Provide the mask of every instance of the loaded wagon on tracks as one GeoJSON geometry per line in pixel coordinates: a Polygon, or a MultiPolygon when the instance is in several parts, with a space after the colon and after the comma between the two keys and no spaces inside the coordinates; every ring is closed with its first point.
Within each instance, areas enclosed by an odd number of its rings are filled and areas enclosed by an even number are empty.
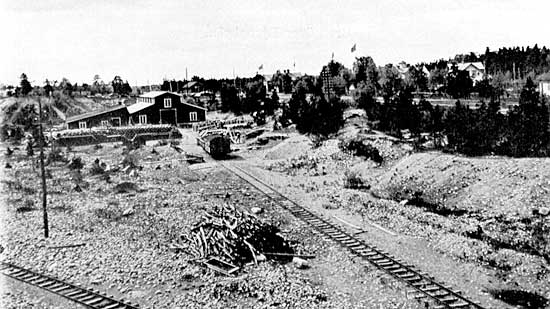
{"type": "Polygon", "coordinates": [[[205,130],[200,132],[197,140],[197,144],[201,147],[214,158],[222,158],[228,155],[231,151],[231,140],[227,130],[205,130]]]}

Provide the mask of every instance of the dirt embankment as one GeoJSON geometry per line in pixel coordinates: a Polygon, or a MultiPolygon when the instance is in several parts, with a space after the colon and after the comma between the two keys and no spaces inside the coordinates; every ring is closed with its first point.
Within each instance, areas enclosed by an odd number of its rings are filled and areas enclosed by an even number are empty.
{"type": "Polygon", "coordinates": [[[444,216],[452,216],[462,223],[453,228],[454,232],[473,239],[481,240],[496,249],[510,249],[520,252],[542,257],[550,264],[550,211],[548,207],[550,200],[550,158],[527,158],[517,159],[497,157],[473,158],[437,153],[418,153],[403,158],[389,170],[381,176],[373,189],[374,194],[384,198],[400,201],[404,205],[421,207],[427,211],[444,216]]]}
{"type": "Polygon", "coordinates": [[[432,152],[427,153],[418,153],[405,157],[380,178],[375,190],[383,197],[398,200],[410,200],[419,195],[424,202],[441,207],[469,212],[477,212],[495,216],[503,214],[515,214],[523,218],[532,216],[533,212],[550,205],[550,158],[529,158],[515,159],[498,157],[470,158],[432,152]]]}

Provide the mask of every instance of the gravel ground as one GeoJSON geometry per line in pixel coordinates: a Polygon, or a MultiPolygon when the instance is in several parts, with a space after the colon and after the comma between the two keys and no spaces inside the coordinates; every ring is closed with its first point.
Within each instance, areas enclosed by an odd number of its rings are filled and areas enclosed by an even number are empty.
{"type": "MultiPolygon", "coordinates": [[[[62,163],[47,167],[53,178],[48,179],[50,238],[43,239],[39,178],[21,150],[11,157],[3,157],[0,163],[3,168],[8,159],[13,168],[3,169],[2,196],[6,201],[2,206],[2,231],[0,243],[5,249],[0,258],[50,275],[98,289],[139,304],[144,308],[242,308],[246,307],[327,308],[418,308],[424,306],[415,300],[408,300],[404,288],[378,271],[351,257],[335,245],[314,233],[288,214],[275,207],[263,196],[226,171],[213,165],[199,170],[190,170],[181,160],[183,155],[166,146],[154,147],[158,154],[151,154],[152,146],[147,146],[133,154],[143,169],[133,173],[115,172],[107,179],[89,174],[90,163],[97,158],[112,167],[122,160],[122,148],[105,145],[100,149],[89,147],[78,148],[70,156],[81,156],[86,164],[81,179],[62,163]],[[220,203],[232,203],[240,208],[261,207],[266,210],[260,217],[277,225],[291,242],[296,251],[316,255],[307,269],[298,269],[294,263],[282,264],[268,261],[255,266],[247,266],[234,277],[221,276],[193,262],[189,254],[172,251],[171,246],[179,241],[179,234],[187,232],[204,209],[208,209],[220,203]],[[136,185],[127,193],[117,193],[117,183],[130,182],[136,185]],[[83,243],[83,246],[57,249],[50,247],[83,243]],[[77,181],[83,192],[74,191],[77,181]]],[[[24,306],[42,308],[42,302],[28,297],[16,287],[8,286],[7,292],[3,291],[5,307],[24,306]]]]}

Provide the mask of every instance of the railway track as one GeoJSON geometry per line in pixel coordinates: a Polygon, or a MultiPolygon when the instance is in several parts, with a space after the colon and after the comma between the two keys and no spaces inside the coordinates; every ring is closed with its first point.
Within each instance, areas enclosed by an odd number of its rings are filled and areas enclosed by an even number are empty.
{"type": "Polygon", "coordinates": [[[438,282],[432,277],[418,270],[375,246],[369,244],[319,216],[288,198],[261,180],[234,164],[225,162],[221,165],[254,187],[276,203],[332,240],[355,255],[360,257],[395,278],[412,288],[412,297],[419,300],[428,301],[433,304],[433,308],[474,308],[479,309],[483,307],[463,296],[460,292],[438,282]]]}
{"type": "Polygon", "coordinates": [[[126,302],[122,299],[118,300],[113,297],[92,289],[86,289],[77,285],[65,282],[56,278],[42,274],[36,272],[13,264],[1,262],[0,267],[0,271],[5,275],[12,278],[32,285],[51,292],[75,302],[87,308],[116,309],[138,309],[139,305],[126,302]]]}

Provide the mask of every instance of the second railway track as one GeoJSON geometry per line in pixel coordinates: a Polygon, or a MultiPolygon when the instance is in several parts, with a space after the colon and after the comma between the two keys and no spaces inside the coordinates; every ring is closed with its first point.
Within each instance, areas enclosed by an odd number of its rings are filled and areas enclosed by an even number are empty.
{"type": "Polygon", "coordinates": [[[108,309],[137,309],[140,307],[136,304],[132,304],[121,299],[117,299],[113,297],[92,289],[87,289],[77,285],[63,281],[59,279],[36,272],[32,270],[8,263],[1,262],[0,265],[0,271],[5,275],[16,280],[27,283],[42,289],[46,290],[75,302],[87,308],[108,309]]]}
{"type": "Polygon", "coordinates": [[[250,184],[269,198],[295,216],[308,224],[355,255],[360,257],[413,289],[415,298],[428,300],[432,303],[434,308],[473,308],[480,309],[484,307],[464,297],[460,292],[438,282],[430,276],[401,261],[395,257],[345,231],[341,228],[291,200],[258,178],[232,163],[224,162],[222,166],[250,184]]]}

